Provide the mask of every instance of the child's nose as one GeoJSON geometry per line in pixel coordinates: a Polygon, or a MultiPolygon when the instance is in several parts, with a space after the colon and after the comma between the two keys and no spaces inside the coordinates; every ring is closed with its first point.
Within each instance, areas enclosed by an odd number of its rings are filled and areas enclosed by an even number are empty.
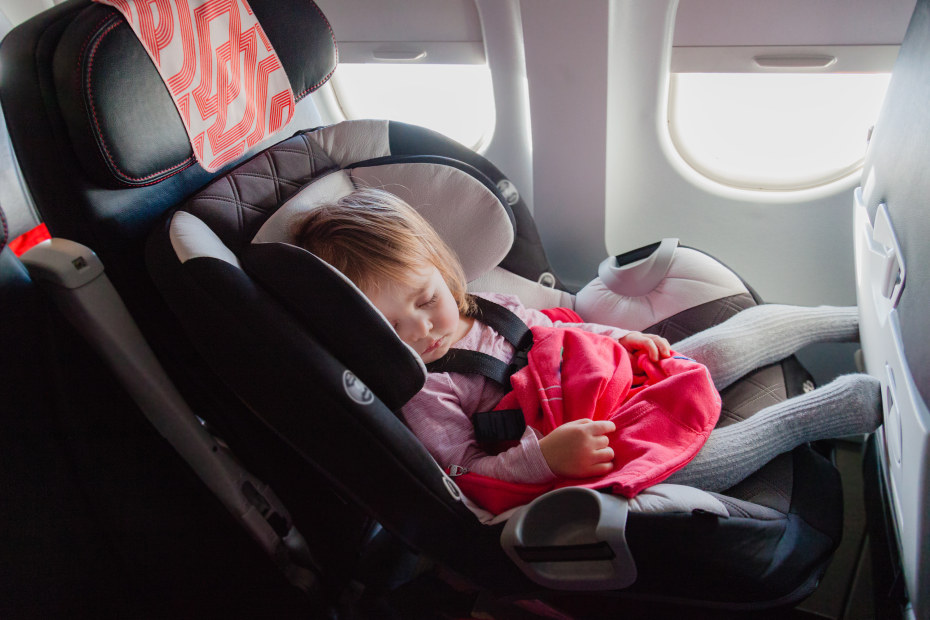
{"type": "Polygon", "coordinates": [[[428,317],[424,316],[418,319],[416,323],[417,333],[418,337],[426,337],[430,332],[432,328],[432,324],[428,317]]]}

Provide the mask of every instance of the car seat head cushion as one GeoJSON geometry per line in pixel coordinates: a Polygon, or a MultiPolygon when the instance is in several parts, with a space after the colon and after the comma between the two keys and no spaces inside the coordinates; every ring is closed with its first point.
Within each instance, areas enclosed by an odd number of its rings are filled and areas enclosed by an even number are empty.
{"type": "MultiPolygon", "coordinates": [[[[399,339],[381,314],[351,282],[331,266],[301,248],[277,242],[248,245],[237,257],[202,219],[186,211],[177,211],[170,220],[169,235],[171,249],[181,268],[200,263],[200,267],[188,272],[192,282],[201,277],[214,278],[231,266],[238,271],[243,270],[282,305],[304,332],[316,340],[378,396],[390,409],[397,410],[422,387],[425,377],[425,367],[417,355],[399,339]],[[391,359],[391,364],[373,364],[371,351],[379,351],[378,359],[391,359]]],[[[247,317],[253,316],[248,302],[243,296],[224,298],[224,305],[235,304],[235,312],[247,317]]]]}
{"type": "MultiPolygon", "coordinates": [[[[359,377],[387,406],[396,411],[421,388],[425,379],[425,367],[415,352],[398,338],[386,320],[357,287],[334,268],[306,250],[293,245],[295,229],[303,215],[325,203],[336,201],[359,187],[377,186],[397,194],[412,204],[436,228],[462,260],[467,277],[474,278],[497,265],[509,251],[514,237],[511,215],[494,192],[472,174],[447,163],[385,163],[382,158],[377,165],[331,171],[310,181],[270,213],[249,244],[240,237],[253,227],[243,227],[240,210],[232,208],[175,212],[170,225],[171,246],[182,264],[197,258],[215,258],[242,269],[282,304],[295,319],[340,362],[359,377]],[[217,235],[224,230],[226,239],[217,235]]],[[[203,191],[212,197],[216,192],[209,187],[203,191]]]]}
{"type": "Polygon", "coordinates": [[[238,255],[242,268],[273,295],[338,359],[356,374],[390,408],[397,410],[421,388],[425,379],[425,367],[415,352],[398,338],[386,320],[355,285],[334,268],[311,253],[293,245],[295,229],[303,215],[325,203],[331,203],[361,187],[377,186],[403,197],[432,224],[462,259],[467,278],[471,279],[494,267],[503,259],[513,242],[512,220],[497,196],[473,176],[452,166],[433,163],[401,163],[339,170],[317,178],[295,194],[271,215],[249,244],[238,255]]]}
{"type": "Polygon", "coordinates": [[[398,338],[385,318],[348,279],[330,265],[304,249],[283,243],[271,242],[250,245],[239,256],[243,269],[254,279],[258,281],[274,296],[312,333],[315,338],[349,369],[391,409],[396,411],[423,387],[426,371],[417,353],[398,338]]]}
{"type": "Polygon", "coordinates": [[[513,245],[514,231],[510,214],[495,194],[471,174],[454,166],[440,163],[388,163],[340,170],[315,179],[294,195],[272,214],[254,237],[253,243],[274,242],[294,243],[294,227],[303,215],[322,204],[335,201],[361,187],[375,187],[395,194],[412,206],[432,225],[461,261],[467,280],[471,281],[498,265],[513,245]]]}

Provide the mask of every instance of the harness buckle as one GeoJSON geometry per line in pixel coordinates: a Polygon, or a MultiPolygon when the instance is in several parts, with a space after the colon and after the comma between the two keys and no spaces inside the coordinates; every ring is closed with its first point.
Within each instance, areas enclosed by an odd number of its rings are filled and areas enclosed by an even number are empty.
{"type": "Polygon", "coordinates": [[[465,467],[458,465],[451,465],[449,468],[448,475],[451,477],[457,477],[464,474],[468,473],[469,470],[465,467]]]}
{"type": "Polygon", "coordinates": [[[515,350],[514,354],[508,366],[508,378],[528,365],[528,355],[534,343],[533,336],[530,331],[526,331],[518,343],[514,346],[515,350]]]}

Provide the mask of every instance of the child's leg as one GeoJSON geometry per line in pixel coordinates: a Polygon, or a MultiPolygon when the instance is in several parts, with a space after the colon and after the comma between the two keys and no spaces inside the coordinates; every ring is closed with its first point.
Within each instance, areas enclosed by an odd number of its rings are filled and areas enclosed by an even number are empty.
{"type": "Polygon", "coordinates": [[[830,341],[854,341],[858,339],[858,313],[856,307],[806,307],[770,304],[764,304],[743,310],[726,321],[689,337],[671,346],[674,350],[707,366],[718,390],[723,389],[752,370],[785,358],[808,344],[830,341]]]}
{"type": "Polygon", "coordinates": [[[671,476],[668,482],[693,486],[709,491],[722,491],[731,487],[750,475],[776,456],[806,442],[874,431],[882,422],[880,382],[869,375],[861,374],[843,375],[825,386],[761,410],[748,419],[713,431],[701,451],[688,465],[671,476]]]}

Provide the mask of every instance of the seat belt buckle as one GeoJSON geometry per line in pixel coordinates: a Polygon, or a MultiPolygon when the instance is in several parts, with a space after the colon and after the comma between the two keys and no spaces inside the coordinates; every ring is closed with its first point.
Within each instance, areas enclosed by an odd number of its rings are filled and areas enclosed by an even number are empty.
{"type": "Polygon", "coordinates": [[[528,364],[528,357],[529,349],[524,350],[522,349],[518,349],[513,356],[507,368],[507,374],[508,380],[514,374],[525,368],[528,364]]]}

